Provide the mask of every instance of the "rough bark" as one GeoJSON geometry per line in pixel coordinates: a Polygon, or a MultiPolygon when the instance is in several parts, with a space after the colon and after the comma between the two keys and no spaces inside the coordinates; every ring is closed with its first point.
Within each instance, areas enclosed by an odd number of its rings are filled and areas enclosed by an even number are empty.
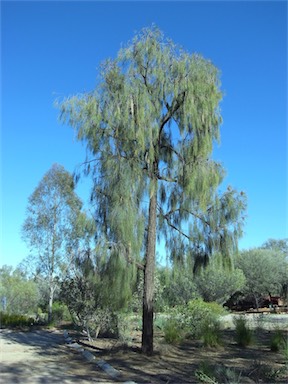
{"type": "Polygon", "coordinates": [[[148,231],[144,277],[143,309],[143,313],[142,338],[142,352],[148,355],[153,355],[153,314],[154,310],[153,306],[154,294],[154,281],[155,261],[156,239],[156,231],[157,209],[157,188],[153,188],[155,189],[150,197],[149,208],[149,214],[148,231]]]}

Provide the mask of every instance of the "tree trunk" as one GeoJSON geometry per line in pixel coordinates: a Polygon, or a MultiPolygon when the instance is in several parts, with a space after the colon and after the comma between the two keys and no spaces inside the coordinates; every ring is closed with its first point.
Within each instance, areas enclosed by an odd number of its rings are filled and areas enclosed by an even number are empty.
{"type": "Polygon", "coordinates": [[[51,323],[52,321],[52,309],[54,297],[54,288],[52,284],[51,284],[49,288],[49,295],[48,312],[48,323],[51,323]]]}
{"type": "Polygon", "coordinates": [[[142,352],[149,356],[153,355],[153,315],[154,285],[155,258],[156,242],[156,231],[157,209],[157,190],[156,186],[157,184],[155,181],[155,188],[150,197],[149,208],[149,213],[148,232],[147,241],[146,256],[144,274],[144,289],[143,296],[142,339],[142,352]]]}
{"type": "Polygon", "coordinates": [[[257,294],[254,294],[254,296],[256,307],[257,313],[259,310],[259,303],[258,299],[257,294]]]}

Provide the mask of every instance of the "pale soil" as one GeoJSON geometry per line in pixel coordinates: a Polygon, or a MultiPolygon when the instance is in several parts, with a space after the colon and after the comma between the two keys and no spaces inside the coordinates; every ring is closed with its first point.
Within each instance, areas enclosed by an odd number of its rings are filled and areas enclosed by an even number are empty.
{"type": "MultiPolygon", "coordinates": [[[[238,315],[227,315],[220,320],[223,325],[222,337],[223,343],[219,348],[206,348],[201,341],[187,341],[179,345],[167,345],[160,331],[155,335],[155,353],[153,357],[147,357],[141,354],[141,333],[135,331],[128,337],[131,341],[125,345],[117,340],[107,339],[100,339],[89,343],[85,337],[74,334],[75,338],[99,359],[103,359],[122,373],[122,378],[126,380],[132,380],[138,383],[170,384],[183,383],[200,383],[195,372],[204,365],[217,369],[232,370],[238,379],[238,383],[288,383],[287,363],[283,354],[270,351],[270,340],[275,328],[283,329],[284,333],[288,331],[288,314],[278,315],[270,315],[246,314],[245,317],[250,328],[254,329],[254,341],[252,345],[246,348],[238,347],[234,339],[235,325],[232,319],[238,315]]],[[[220,382],[232,383],[234,381],[224,381],[220,382]]]]}
{"type": "MultiPolygon", "coordinates": [[[[265,318],[266,329],[255,330],[255,342],[250,346],[244,349],[237,346],[234,340],[233,323],[229,317],[225,319],[226,328],[222,335],[223,345],[216,349],[204,347],[201,341],[188,341],[179,345],[168,345],[159,331],[155,336],[155,353],[153,357],[145,357],[140,350],[140,333],[135,331],[130,336],[132,341],[126,345],[114,339],[98,339],[92,343],[87,342],[84,336],[70,330],[69,333],[73,340],[79,342],[96,357],[96,361],[104,360],[120,372],[120,377],[115,382],[133,381],[138,384],[143,383],[164,384],[199,383],[195,372],[204,365],[224,370],[231,369],[238,378],[238,383],[288,383],[287,363],[283,354],[270,351],[269,342],[275,326],[288,330],[288,314],[281,317],[265,318]]],[[[31,332],[20,332],[1,330],[1,383],[63,383],[114,382],[94,362],[90,363],[85,360],[79,351],[74,350],[64,343],[63,330],[35,330],[31,332]]],[[[257,327],[259,321],[253,317],[248,318],[257,327]]],[[[232,381],[224,381],[218,383],[232,383],[232,381]]]]}
{"type": "Polygon", "coordinates": [[[235,329],[234,319],[238,317],[242,317],[246,320],[248,327],[252,329],[259,328],[267,330],[273,330],[277,328],[288,331],[288,313],[277,314],[265,313],[258,313],[256,312],[252,313],[246,312],[248,313],[244,313],[238,312],[240,313],[235,313],[226,315],[221,317],[221,324],[223,324],[223,328],[230,329],[235,329]]]}
{"type": "Polygon", "coordinates": [[[43,384],[48,383],[63,383],[67,384],[74,383],[111,382],[105,373],[101,370],[85,361],[79,352],[74,351],[68,348],[64,341],[63,332],[55,330],[35,330],[31,332],[23,331],[0,330],[0,360],[1,364],[0,369],[0,384],[20,383],[34,384],[39,383],[43,384]]]}
{"type": "Polygon", "coordinates": [[[188,341],[179,345],[167,345],[161,336],[156,337],[155,350],[155,355],[151,357],[143,356],[140,351],[140,335],[136,335],[132,346],[124,346],[117,341],[99,339],[92,343],[83,340],[83,345],[100,359],[104,359],[116,369],[123,373],[126,380],[132,380],[138,383],[168,384],[185,383],[199,383],[196,372],[203,364],[212,368],[218,367],[233,370],[236,376],[241,378],[239,383],[288,383],[288,373],[285,367],[285,357],[280,353],[270,352],[269,343],[271,332],[267,331],[257,332],[255,343],[247,348],[239,348],[233,340],[233,331],[223,331],[223,346],[216,348],[207,348],[199,341],[188,341]],[[278,370],[282,372],[274,379],[270,375],[278,370]]]}

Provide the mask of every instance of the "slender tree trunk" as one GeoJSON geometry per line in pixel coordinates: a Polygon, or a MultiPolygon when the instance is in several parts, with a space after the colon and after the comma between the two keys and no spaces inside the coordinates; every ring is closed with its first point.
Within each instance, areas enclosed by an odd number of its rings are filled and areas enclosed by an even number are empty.
{"type": "Polygon", "coordinates": [[[52,309],[54,297],[54,288],[51,282],[49,289],[49,294],[48,311],[48,323],[51,323],[52,319],[52,309]]]}
{"type": "Polygon", "coordinates": [[[143,307],[142,340],[142,352],[148,355],[153,355],[153,318],[154,282],[155,262],[156,240],[156,231],[157,209],[157,182],[155,182],[155,187],[153,192],[150,197],[149,208],[149,212],[148,231],[144,277],[143,307]]]}
{"type": "Polygon", "coordinates": [[[259,310],[259,303],[258,299],[257,294],[254,294],[254,296],[256,307],[257,313],[259,310]]]}
{"type": "Polygon", "coordinates": [[[49,279],[50,283],[49,287],[49,291],[48,312],[48,323],[52,323],[52,308],[53,304],[55,287],[54,286],[54,280],[53,275],[54,277],[55,257],[55,252],[56,246],[55,248],[56,238],[57,218],[57,203],[55,200],[55,195],[54,197],[54,204],[53,215],[54,223],[53,228],[52,243],[51,258],[49,267],[50,273],[49,279]]]}

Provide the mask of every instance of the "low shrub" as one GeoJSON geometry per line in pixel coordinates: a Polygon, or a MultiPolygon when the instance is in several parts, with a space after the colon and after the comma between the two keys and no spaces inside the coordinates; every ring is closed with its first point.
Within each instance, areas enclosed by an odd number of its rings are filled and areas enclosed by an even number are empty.
{"type": "Polygon", "coordinates": [[[119,313],[118,316],[118,322],[117,326],[118,330],[118,336],[119,340],[124,344],[122,345],[128,345],[132,343],[133,339],[133,335],[139,328],[139,318],[133,314],[132,315],[127,313],[119,313]]]}
{"type": "Polygon", "coordinates": [[[259,383],[263,382],[264,383],[270,383],[279,382],[284,383],[283,378],[286,378],[287,372],[287,367],[285,366],[282,367],[277,369],[270,365],[265,362],[255,360],[249,369],[250,371],[249,376],[253,381],[254,382],[259,383]]]}
{"type": "Polygon", "coordinates": [[[205,302],[201,299],[196,299],[189,302],[188,305],[175,307],[171,312],[166,326],[167,327],[166,333],[173,334],[174,330],[181,330],[181,338],[185,337],[194,339],[199,338],[203,338],[205,344],[211,346],[217,346],[220,339],[220,335],[219,316],[226,313],[222,306],[216,303],[209,303],[205,302]]]}
{"type": "Polygon", "coordinates": [[[276,330],[276,331],[272,336],[270,342],[270,347],[271,351],[275,352],[279,352],[280,349],[284,346],[284,342],[285,342],[284,336],[280,330],[276,330]]]}
{"type": "Polygon", "coordinates": [[[202,337],[204,344],[204,346],[209,347],[213,347],[213,348],[217,347],[222,344],[221,339],[220,324],[215,321],[211,324],[208,323],[203,325],[202,332],[202,337]]]}
{"type": "Polygon", "coordinates": [[[62,321],[71,321],[71,319],[72,319],[67,306],[65,304],[56,301],[56,302],[53,303],[52,308],[52,323],[55,324],[59,325],[62,321]]]}
{"type": "MultiPolygon", "coordinates": [[[[167,322],[167,318],[166,318],[164,314],[164,316],[160,314],[157,314],[157,317],[155,317],[154,322],[154,326],[157,331],[157,329],[159,330],[163,330],[167,322]]],[[[166,312],[167,314],[167,311],[166,312]]]]}
{"type": "Polygon", "coordinates": [[[196,378],[201,382],[207,384],[215,384],[226,383],[241,384],[241,378],[242,372],[236,369],[227,367],[223,364],[211,365],[209,362],[205,361],[201,362],[199,367],[195,373],[196,378]]]}
{"type": "Polygon", "coordinates": [[[0,326],[1,328],[10,327],[16,327],[29,326],[34,325],[35,321],[35,319],[34,318],[23,315],[6,313],[4,312],[0,312],[0,326]]]}
{"type": "Polygon", "coordinates": [[[164,326],[164,338],[167,343],[172,344],[176,344],[180,343],[183,339],[184,337],[183,330],[179,327],[179,323],[175,320],[169,319],[164,326]]]}
{"type": "Polygon", "coordinates": [[[281,352],[284,356],[287,361],[288,357],[288,341],[286,332],[283,331],[279,329],[276,329],[275,333],[273,333],[271,338],[270,341],[270,348],[272,352],[281,352]]]}
{"type": "Polygon", "coordinates": [[[219,316],[225,312],[222,306],[216,303],[209,303],[205,302],[201,299],[196,299],[189,302],[187,307],[184,312],[185,324],[186,329],[188,334],[190,338],[200,338],[207,334],[207,338],[211,336],[212,332],[219,328],[219,316]]]}
{"type": "Polygon", "coordinates": [[[284,347],[282,351],[282,353],[284,357],[287,364],[288,364],[288,341],[286,337],[284,344],[284,347]]]}
{"type": "Polygon", "coordinates": [[[119,324],[118,314],[112,311],[107,308],[99,309],[93,313],[82,317],[73,315],[73,320],[74,324],[87,332],[87,336],[90,341],[95,339],[99,336],[103,337],[118,338],[119,336],[119,324]]]}
{"type": "Polygon", "coordinates": [[[245,347],[251,344],[253,340],[253,334],[252,330],[248,328],[246,319],[243,317],[239,317],[234,319],[234,321],[236,329],[235,330],[235,338],[238,345],[242,347],[245,347]]]}
{"type": "Polygon", "coordinates": [[[216,379],[214,369],[207,361],[202,361],[200,364],[199,368],[195,371],[195,375],[198,380],[202,383],[209,384],[218,384],[218,382],[216,379]]]}

